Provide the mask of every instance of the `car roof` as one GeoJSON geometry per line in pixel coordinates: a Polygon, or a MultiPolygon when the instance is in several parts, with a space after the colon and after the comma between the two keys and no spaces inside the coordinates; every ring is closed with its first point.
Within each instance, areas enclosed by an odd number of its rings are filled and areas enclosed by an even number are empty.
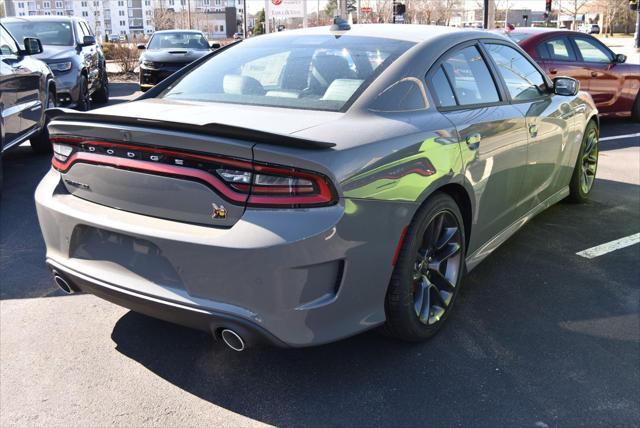
{"type": "Polygon", "coordinates": [[[173,29],[171,30],[162,30],[156,31],[152,34],[171,33],[193,33],[202,34],[202,31],[189,29],[173,29]]]}
{"type": "Polygon", "coordinates": [[[80,18],[75,17],[55,16],[40,16],[18,17],[13,17],[3,18],[1,22],[32,22],[36,21],[51,22],[70,22],[76,20],[83,20],[80,18]]]}
{"type": "Polygon", "coordinates": [[[325,35],[329,34],[338,35],[344,35],[368,37],[373,37],[402,40],[418,43],[424,42],[449,34],[453,34],[466,35],[478,37],[486,37],[488,33],[481,30],[441,26],[413,24],[405,24],[401,25],[393,24],[357,24],[351,26],[350,30],[342,31],[330,31],[331,26],[314,27],[303,29],[289,30],[270,34],[271,37],[298,35],[325,35]]]}

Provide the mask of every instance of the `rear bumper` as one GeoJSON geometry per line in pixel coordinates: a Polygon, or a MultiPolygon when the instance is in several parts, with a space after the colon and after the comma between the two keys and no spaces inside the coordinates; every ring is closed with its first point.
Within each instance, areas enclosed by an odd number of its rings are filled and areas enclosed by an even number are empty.
{"type": "Polygon", "coordinates": [[[385,320],[384,303],[388,282],[393,269],[392,262],[399,236],[413,213],[412,205],[398,202],[343,200],[335,206],[302,210],[247,209],[241,219],[229,228],[218,228],[184,223],[127,212],[86,201],[68,193],[60,181],[60,174],[52,169],[44,178],[36,191],[36,207],[47,251],[47,264],[69,277],[69,281],[79,288],[139,312],[200,329],[216,329],[226,322],[259,341],[295,347],[317,345],[347,337],[379,325],[385,320]]]}
{"type": "Polygon", "coordinates": [[[115,304],[149,316],[196,329],[211,332],[214,338],[218,339],[221,330],[226,328],[236,331],[243,339],[248,345],[267,344],[280,347],[288,347],[284,343],[256,324],[235,316],[198,307],[187,306],[141,294],[134,291],[124,289],[100,279],[90,277],[65,267],[52,260],[47,260],[47,265],[53,274],[61,276],[69,283],[73,291],[89,293],[115,304]]]}

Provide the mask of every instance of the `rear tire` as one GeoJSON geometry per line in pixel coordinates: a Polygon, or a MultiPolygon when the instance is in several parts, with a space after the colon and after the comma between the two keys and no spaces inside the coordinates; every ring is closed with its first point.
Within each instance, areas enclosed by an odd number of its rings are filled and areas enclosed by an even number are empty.
{"type": "MultiPolygon", "coordinates": [[[[30,145],[32,149],[35,153],[42,154],[47,154],[52,152],[52,147],[49,138],[46,119],[45,119],[43,127],[40,132],[36,135],[30,138],[30,145]]],[[[55,93],[53,90],[49,90],[47,97],[46,106],[47,109],[56,107],[56,102],[55,93]]]]}
{"type": "Polygon", "coordinates": [[[597,125],[594,121],[590,121],[586,127],[585,131],[570,183],[569,187],[570,193],[568,199],[573,202],[580,203],[586,202],[595,182],[599,154],[598,133],[597,125]]]}
{"type": "Polygon", "coordinates": [[[456,203],[449,195],[442,193],[435,193],[418,211],[405,236],[386,296],[385,307],[387,320],[383,328],[383,333],[402,340],[414,342],[426,340],[436,334],[449,316],[460,288],[464,268],[465,250],[465,235],[463,218],[456,203]]]}

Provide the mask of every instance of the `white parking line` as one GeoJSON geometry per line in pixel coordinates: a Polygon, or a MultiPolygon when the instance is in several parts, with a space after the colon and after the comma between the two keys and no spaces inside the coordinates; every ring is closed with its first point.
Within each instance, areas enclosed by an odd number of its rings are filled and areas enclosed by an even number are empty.
{"type": "Polygon", "coordinates": [[[600,138],[600,141],[604,141],[620,139],[631,138],[636,137],[640,137],[640,133],[635,133],[631,134],[620,135],[616,136],[612,136],[600,138]]]}
{"type": "Polygon", "coordinates": [[[630,246],[636,244],[640,242],[640,232],[635,234],[631,235],[612,241],[581,251],[575,254],[590,259],[603,255],[616,250],[630,246]]]}

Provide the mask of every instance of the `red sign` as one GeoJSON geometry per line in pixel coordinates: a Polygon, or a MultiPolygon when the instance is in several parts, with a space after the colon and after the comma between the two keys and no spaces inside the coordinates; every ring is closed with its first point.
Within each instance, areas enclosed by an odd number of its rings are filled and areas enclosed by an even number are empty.
{"type": "Polygon", "coordinates": [[[360,9],[361,13],[370,13],[372,12],[372,8],[370,7],[361,7],[360,9]]]}
{"type": "Polygon", "coordinates": [[[272,3],[277,6],[281,4],[283,0],[271,0],[272,3]]]}

